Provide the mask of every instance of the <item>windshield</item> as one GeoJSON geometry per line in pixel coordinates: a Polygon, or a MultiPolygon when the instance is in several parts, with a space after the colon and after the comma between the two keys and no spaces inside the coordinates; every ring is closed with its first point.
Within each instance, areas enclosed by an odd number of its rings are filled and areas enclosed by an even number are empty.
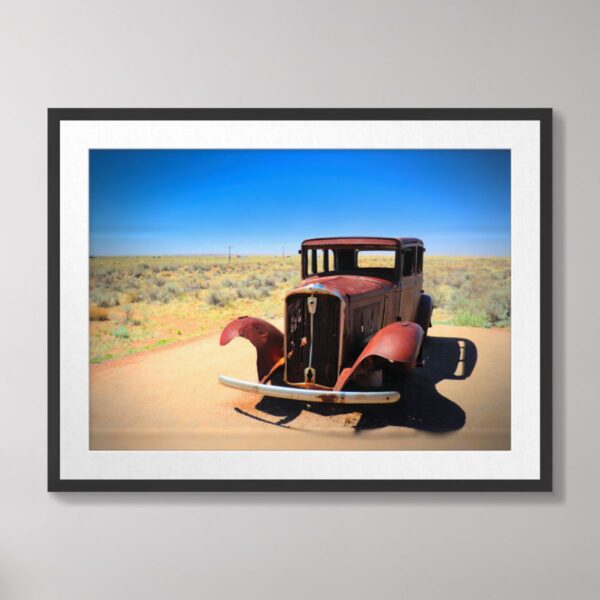
{"type": "Polygon", "coordinates": [[[318,276],[329,276],[337,274],[352,274],[377,277],[392,280],[396,278],[398,262],[398,253],[396,249],[392,250],[388,248],[382,249],[363,249],[359,247],[339,248],[318,248],[313,247],[303,250],[302,265],[303,278],[318,276]]]}

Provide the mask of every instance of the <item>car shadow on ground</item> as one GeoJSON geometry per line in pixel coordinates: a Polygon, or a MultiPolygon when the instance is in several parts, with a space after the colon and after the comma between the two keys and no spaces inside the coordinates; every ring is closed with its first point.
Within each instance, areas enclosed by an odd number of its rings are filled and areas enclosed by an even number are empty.
{"type": "MultiPolygon", "coordinates": [[[[265,396],[256,405],[254,409],[281,419],[273,424],[280,426],[286,426],[291,423],[305,410],[325,417],[351,413],[360,413],[360,417],[354,426],[357,432],[389,426],[398,426],[438,433],[450,432],[462,428],[466,420],[465,412],[457,403],[439,393],[435,385],[444,380],[465,380],[471,375],[477,361],[477,348],[469,339],[449,337],[428,337],[424,348],[425,366],[413,370],[409,373],[385,382],[384,389],[400,391],[401,399],[397,403],[385,405],[355,405],[308,403],[286,400],[265,396]]],[[[258,418],[240,409],[235,409],[240,413],[253,418],[258,418]]],[[[273,383],[280,385],[280,380],[273,383]]]]}

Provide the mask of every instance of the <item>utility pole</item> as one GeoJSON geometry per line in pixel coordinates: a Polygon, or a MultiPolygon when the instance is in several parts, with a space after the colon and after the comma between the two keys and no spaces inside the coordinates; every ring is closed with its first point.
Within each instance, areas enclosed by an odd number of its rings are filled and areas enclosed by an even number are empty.
{"type": "Polygon", "coordinates": [[[232,246],[228,246],[228,263],[232,262],[231,261],[231,250],[232,246]]]}
{"type": "Polygon", "coordinates": [[[285,248],[286,247],[282,246],[282,263],[285,267],[285,248]]]}

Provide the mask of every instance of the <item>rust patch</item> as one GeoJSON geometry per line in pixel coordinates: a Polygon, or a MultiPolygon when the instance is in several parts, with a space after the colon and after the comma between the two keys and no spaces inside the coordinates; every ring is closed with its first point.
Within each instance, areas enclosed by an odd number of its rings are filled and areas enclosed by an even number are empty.
{"type": "Polygon", "coordinates": [[[350,369],[344,369],[335,386],[334,390],[342,390],[361,366],[368,368],[367,360],[373,357],[379,357],[390,362],[403,364],[411,368],[415,366],[417,357],[424,337],[424,332],[420,325],[412,322],[393,322],[376,333],[350,369]]]}
{"type": "Polygon", "coordinates": [[[273,367],[283,356],[283,346],[284,338],[282,333],[275,327],[266,321],[258,318],[250,317],[240,317],[230,322],[224,329],[220,337],[220,345],[226,345],[236,337],[243,337],[252,343],[255,347],[257,351],[257,368],[259,381],[268,375],[273,367]]]}
{"type": "Polygon", "coordinates": [[[320,399],[324,402],[331,402],[333,403],[340,402],[340,398],[335,394],[321,394],[317,397],[320,399]]]}

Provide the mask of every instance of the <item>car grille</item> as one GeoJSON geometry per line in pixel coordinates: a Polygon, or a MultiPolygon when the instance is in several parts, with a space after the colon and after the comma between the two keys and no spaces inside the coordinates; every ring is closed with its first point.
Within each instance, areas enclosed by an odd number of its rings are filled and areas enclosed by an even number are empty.
{"type": "MultiPolygon", "coordinates": [[[[340,300],[337,296],[326,294],[315,294],[317,301],[316,311],[314,315],[313,332],[314,336],[312,360],[312,366],[315,370],[315,383],[328,387],[333,387],[337,381],[340,337],[340,300]]],[[[286,374],[288,383],[304,383],[304,369],[309,366],[310,330],[310,317],[307,306],[307,300],[310,294],[295,294],[288,297],[286,302],[287,336],[287,345],[286,374]]]]}

